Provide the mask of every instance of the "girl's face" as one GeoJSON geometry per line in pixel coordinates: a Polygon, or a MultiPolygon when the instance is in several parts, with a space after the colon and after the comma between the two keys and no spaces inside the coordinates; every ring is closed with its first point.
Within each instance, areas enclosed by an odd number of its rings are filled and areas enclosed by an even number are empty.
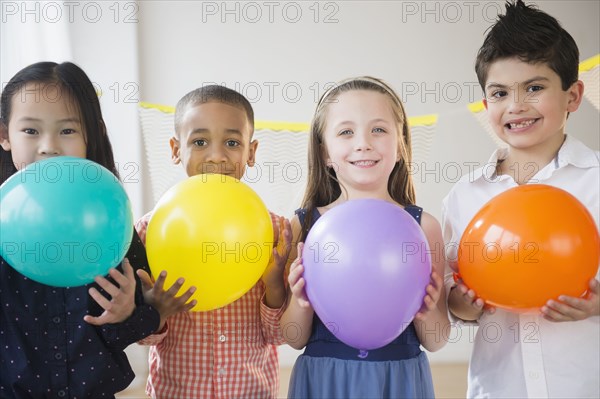
{"type": "Polygon", "coordinates": [[[10,119],[8,123],[8,131],[3,131],[0,140],[0,144],[4,150],[11,151],[13,162],[18,171],[36,161],[55,156],[70,156],[82,158],[86,158],[86,145],[84,128],[80,117],[78,108],[72,99],[60,85],[32,82],[27,84],[12,97],[10,119]]]}
{"type": "Polygon", "coordinates": [[[323,135],[326,150],[325,159],[328,166],[333,168],[341,185],[348,191],[360,192],[384,198],[389,196],[387,189],[388,179],[399,157],[398,127],[389,98],[385,95],[374,91],[364,90],[356,90],[343,93],[328,105],[325,128],[323,135]]]}

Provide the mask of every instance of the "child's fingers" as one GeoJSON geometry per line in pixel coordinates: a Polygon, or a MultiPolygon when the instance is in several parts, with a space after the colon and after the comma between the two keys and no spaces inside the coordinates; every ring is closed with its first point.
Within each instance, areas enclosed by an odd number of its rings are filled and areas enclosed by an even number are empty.
{"type": "Polygon", "coordinates": [[[103,324],[99,317],[95,317],[88,315],[87,315],[83,318],[86,323],[93,325],[101,325],[103,324]]]}
{"type": "Polygon", "coordinates": [[[179,277],[166,291],[166,292],[169,296],[174,297],[175,297],[185,282],[185,280],[183,277],[179,277]]]}
{"type": "Polygon", "coordinates": [[[294,286],[302,276],[304,269],[301,263],[296,263],[295,265],[293,264],[288,276],[288,282],[290,286],[294,286]]]}
{"type": "Polygon", "coordinates": [[[494,314],[496,312],[496,308],[492,306],[485,306],[483,310],[487,313],[490,314],[494,314]]]}
{"type": "Polygon", "coordinates": [[[426,297],[426,298],[431,297],[429,298],[435,302],[439,301],[438,300],[440,295],[440,292],[438,288],[431,284],[429,284],[426,288],[426,293],[428,294],[426,297]]]}
{"type": "MultiPolygon", "coordinates": [[[[107,292],[110,296],[114,298],[115,297],[119,294],[120,290],[121,289],[105,278],[101,276],[96,276],[94,280],[97,284],[107,292]]],[[[115,269],[111,269],[111,272],[114,270],[115,269]]],[[[112,277],[112,273],[108,272],[111,274],[112,277]]],[[[118,271],[116,272],[120,274],[118,271]]]]}
{"type": "MultiPolygon", "coordinates": [[[[577,310],[587,310],[589,303],[589,301],[585,299],[568,296],[561,295],[559,298],[560,301],[572,308],[574,308],[577,310]]],[[[558,302],[550,300],[547,304],[548,305],[555,302],[560,305],[560,302],[558,302]]]]}
{"type": "Polygon", "coordinates": [[[431,275],[431,279],[435,286],[436,287],[442,287],[443,285],[443,280],[441,276],[435,271],[433,271],[431,275]]]}
{"type": "Polygon", "coordinates": [[[600,283],[594,278],[590,280],[589,285],[590,290],[589,288],[588,294],[594,295],[596,296],[600,295],[600,283]]]}
{"type": "Polygon", "coordinates": [[[292,294],[296,297],[302,299],[305,297],[304,290],[305,284],[305,280],[301,277],[291,288],[292,294]]]}
{"type": "Polygon", "coordinates": [[[139,268],[136,272],[141,281],[143,290],[146,291],[152,289],[153,285],[154,285],[150,275],[144,270],[140,269],[139,268]]]}
{"type": "MultiPolygon", "coordinates": [[[[179,300],[183,303],[187,303],[192,296],[196,291],[197,290],[195,286],[193,286],[187,289],[185,293],[181,295],[178,299],[179,300]]],[[[196,303],[196,300],[193,300],[194,304],[196,303]]]]}
{"type": "Polygon", "coordinates": [[[124,274],[127,279],[127,280],[131,281],[135,280],[133,268],[131,264],[128,259],[129,258],[124,258],[122,263],[123,271],[124,269],[124,274]]]}
{"type": "Polygon", "coordinates": [[[162,292],[164,289],[164,284],[167,276],[167,272],[164,270],[160,272],[159,276],[154,285],[155,289],[160,292],[162,292]]]}
{"type": "Polygon", "coordinates": [[[116,269],[110,269],[109,274],[114,280],[117,285],[119,290],[125,292],[130,292],[131,287],[135,287],[135,282],[132,269],[131,270],[131,266],[129,269],[130,275],[125,275],[116,269]],[[133,280],[133,285],[132,282],[132,278],[133,280]]]}
{"type": "Polygon", "coordinates": [[[106,310],[110,310],[112,307],[111,301],[109,300],[96,289],[96,288],[93,287],[88,290],[89,295],[97,302],[99,306],[106,310]]]}
{"type": "Polygon", "coordinates": [[[543,306],[541,309],[542,314],[544,318],[550,321],[559,322],[566,321],[568,320],[564,315],[557,311],[547,306],[543,306]]]}
{"type": "MultiPolygon", "coordinates": [[[[546,304],[541,310],[544,315],[548,315],[556,321],[562,321],[581,320],[587,317],[585,310],[571,306],[568,304],[553,300],[549,300],[546,304]]],[[[576,298],[566,297],[564,298],[571,298],[574,303],[580,303],[576,298]]]]}
{"type": "Polygon", "coordinates": [[[196,299],[191,301],[185,304],[183,311],[187,312],[193,309],[197,303],[196,299]]]}
{"type": "Polygon", "coordinates": [[[282,218],[283,219],[282,224],[282,231],[283,235],[282,246],[283,252],[281,252],[288,255],[291,249],[292,236],[291,229],[291,225],[288,219],[282,218]]]}

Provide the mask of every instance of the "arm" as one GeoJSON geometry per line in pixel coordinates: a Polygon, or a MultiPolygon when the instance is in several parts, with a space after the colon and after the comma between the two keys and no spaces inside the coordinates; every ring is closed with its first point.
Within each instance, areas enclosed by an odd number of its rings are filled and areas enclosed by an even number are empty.
{"type": "Polygon", "coordinates": [[[100,316],[85,315],[84,319],[87,323],[97,326],[99,332],[103,337],[107,345],[122,351],[130,344],[149,335],[156,330],[159,320],[158,312],[151,306],[143,303],[141,288],[136,282],[133,269],[128,260],[124,259],[122,264],[123,273],[115,269],[111,269],[109,278],[99,276],[95,279],[99,287],[90,287],[89,294],[104,311],[100,316]]]}
{"type": "Polygon", "coordinates": [[[457,276],[458,268],[457,260],[460,235],[455,229],[456,222],[453,223],[453,215],[448,208],[448,202],[450,202],[450,197],[446,197],[443,202],[442,211],[443,239],[447,246],[447,265],[445,269],[444,283],[446,291],[449,314],[454,321],[454,318],[464,321],[476,322],[485,310],[491,313],[495,313],[495,307],[484,306],[483,299],[477,297],[476,293],[468,288],[457,276]]]}
{"type": "Polygon", "coordinates": [[[446,344],[448,336],[447,332],[449,327],[449,322],[445,300],[446,296],[443,281],[445,263],[444,248],[440,225],[434,217],[427,213],[423,212],[422,216],[421,225],[427,239],[431,253],[432,267],[431,282],[426,288],[426,293],[421,310],[416,314],[414,322],[416,331],[420,341],[424,348],[431,352],[439,350],[446,344]]]}
{"type": "MultiPolygon", "coordinates": [[[[176,296],[181,288],[185,280],[181,277],[168,289],[164,290],[164,284],[167,274],[166,270],[161,272],[156,283],[145,269],[138,269],[136,272],[141,284],[141,290],[144,302],[153,307],[157,310],[160,316],[159,326],[153,331],[153,336],[146,338],[139,343],[143,345],[154,345],[163,340],[167,333],[166,320],[172,315],[191,310],[196,304],[196,300],[188,301],[197,288],[193,286],[179,297],[176,296]]],[[[148,213],[136,222],[135,229],[140,238],[138,245],[143,248],[145,243],[147,227],[152,214],[148,213]]]]}
{"type": "Polygon", "coordinates": [[[267,267],[261,278],[265,288],[264,303],[271,309],[280,309],[284,304],[286,296],[284,281],[284,272],[287,260],[289,256],[291,246],[292,234],[290,222],[284,218],[271,213],[274,232],[274,246],[272,254],[267,267]]]}
{"type": "Polygon", "coordinates": [[[290,222],[286,219],[275,215],[271,213],[275,236],[274,241],[275,244],[271,258],[267,267],[261,279],[265,288],[265,292],[260,304],[260,310],[261,330],[266,343],[273,345],[282,345],[285,341],[280,326],[280,319],[286,304],[286,292],[284,278],[284,271],[291,247],[292,234],[290,222]]]}
{"type": "Polygon", "coordinates": [[[468,288],[461,279],[458,279],[455,286],[451,287],[448,299],[448,306],[451,313],[458,318],[465,321],[476,321],[480,318],[485,310],[491,314],[495,313],[495,308],[491,306],[487,306],[482,299],[478,297],[474,290],[468,288]]]}
{"type": "Polygon", "coordinates": [[[289,255],[287,268],[289,288],[288,291],[288,305],[281,318],[280,325],[287,343],[295,349],[302,349],[307,343],[311,333],[314,311],[309,303],[304,290],[305,282],[302,276],[304,270],[301,257],[303,244],[298,242],[301,235],[301,226],[298,217],[296,216],[291,220],[291,225],[293,237],[293,245],[289,255]]]}

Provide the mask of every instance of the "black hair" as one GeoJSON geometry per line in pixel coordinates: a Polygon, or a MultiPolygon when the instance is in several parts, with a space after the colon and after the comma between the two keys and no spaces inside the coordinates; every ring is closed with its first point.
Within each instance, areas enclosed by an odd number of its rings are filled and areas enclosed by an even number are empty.
{"type": "MultiPolygon", "coordinates": [[[[54,62],[40,62],[28,66],[18,72],[7,84],[2,92],[0,99],[0,127],[7,136],[11,113],[11,107],[16,95],[24,94],[20,97],[24,102],[29,96],[22,92],[27,83],[40,83],[40,91],[44,85],[55,85],[59,90],[59,94],[52,99],[56,100],[61,96],[66,96],[74,102],[78,109],[85,132],[86,158],[103,166],[109,170],[118,178],[118,172],[114,160],[112,148],[102,115],[98,96],[92,83],[83,70],[75,64],[68,62],[58,64],[54,62]]],[[[0,185],[17,171],[12,159],[11,152],[0,148],[0,185]]]]}
{"type": "Polygon", "coordinates": [[[506,14],[498,16],[496,23],[491,27],[477,55],[475,68],[480,85],[484,91],[490,65],[497,60],[515,57],[524,62],[532,64],[544,63],[560,77],[563,91],[567,89],[578,80],[579,52],[577,45],[572,37],[560,24],[556,19],[546,13],[526,4],[521,0],[506,3],[506,14]]]}

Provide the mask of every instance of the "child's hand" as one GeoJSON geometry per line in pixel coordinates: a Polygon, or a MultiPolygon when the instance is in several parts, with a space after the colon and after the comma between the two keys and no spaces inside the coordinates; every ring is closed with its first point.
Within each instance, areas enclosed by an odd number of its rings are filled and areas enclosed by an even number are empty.
{"type": "Polygon", "coordinates": [[[431,312],[436,309],[438,301],[439,301],[443,284],[443,279],[434,270],[431,274],[431,283],[427,285],[426,290],[426,294],[424,298],[422,307],[419,311],[415,316],[415,319],[421,321],[426,321],[427,315],[431,312]]]}
{"type": "Polygon", "coordinates": [[[298,243],[298,256],[291,265],[289,270],[288,281],[292,294],[301,308],[310,308],[311,306],[305,292],[305,281],[303,277],[304,268],[302,264],[302,251],[304,244],[302,243],[298,243]]]}
{"type": "Polygon", "coordinates": [[[94,287],[91,287],[88,292],[93,299],[105,310],[100,316],[96,317],[88,315],[84,316],[84,321],[93,325],[99,325],[120,323],[130,317],[136,307],[134,298],[136,283],[132,267],[128,260],[124,259],[122,263],[124,274],[115,269],[110,269],[109,274],[114,280],[116,284],[112,283],[104,277],[100,276],[95,277],[95,282],[109,294],[111,298],[110,301],[94,287]]]}
{"type": "Polygon", "coordinates": [[[592,279],[589,283],[589,289],[585,298],[572,297],[563,295],[559,296],[558,301],[554,300],[549,300],[541,309],[542,314],[545,319],[556,322],[573,321],[583,320],[592,316],[596,316],[600,315],[600,285],[596,279],[592,279]]]}
{"type": "Polygon", "coordinates": [[[195,286],[190,287],[185,293],[178,297],[176,297],[184,282],[184,278],[179,278],[168,290],[164,290],[164,284],[167,274],[166,270],[161,272],[155,283],[145,270],[137,270],[137,274],[142,283],[142,288],[145,301],[156,309],[160,315],[160,324],[157,331],[162,329],[168,317],[178,313],[191,310],[196,304],[196,300],[188,301],[196,290],[195,286]]]}
{"type": "Polygon", "coordinates": [[[268,287],[279,287],[283,288],[283,278],[285,267],[291,248],[292,232],[290,222],[286,218],[277,216],[272,213],[271,214],[274,232],[274,241],[275,245],[268,265],[262,277],[263,283],[268,287]]]}
{"type": "MultiPolygon", "coordinates": [[[[484,311],[490,314],[495,313],[496,309],[495,307],[485,304],[484,300],[476,296],[476,292],[465,285],[462,279],[458,278],[456,280],[457,286],[453,288],[451,294],[454,298],[458,297],[462,308],[464,312],[468,313],[469,317],[463,317],[453,310],[455,309],[451,309],[454,314],[466,320],[475,320],[479,318],[484,311]]],[[[453,308],[456,306],[450,306],[453,308]]]]}

